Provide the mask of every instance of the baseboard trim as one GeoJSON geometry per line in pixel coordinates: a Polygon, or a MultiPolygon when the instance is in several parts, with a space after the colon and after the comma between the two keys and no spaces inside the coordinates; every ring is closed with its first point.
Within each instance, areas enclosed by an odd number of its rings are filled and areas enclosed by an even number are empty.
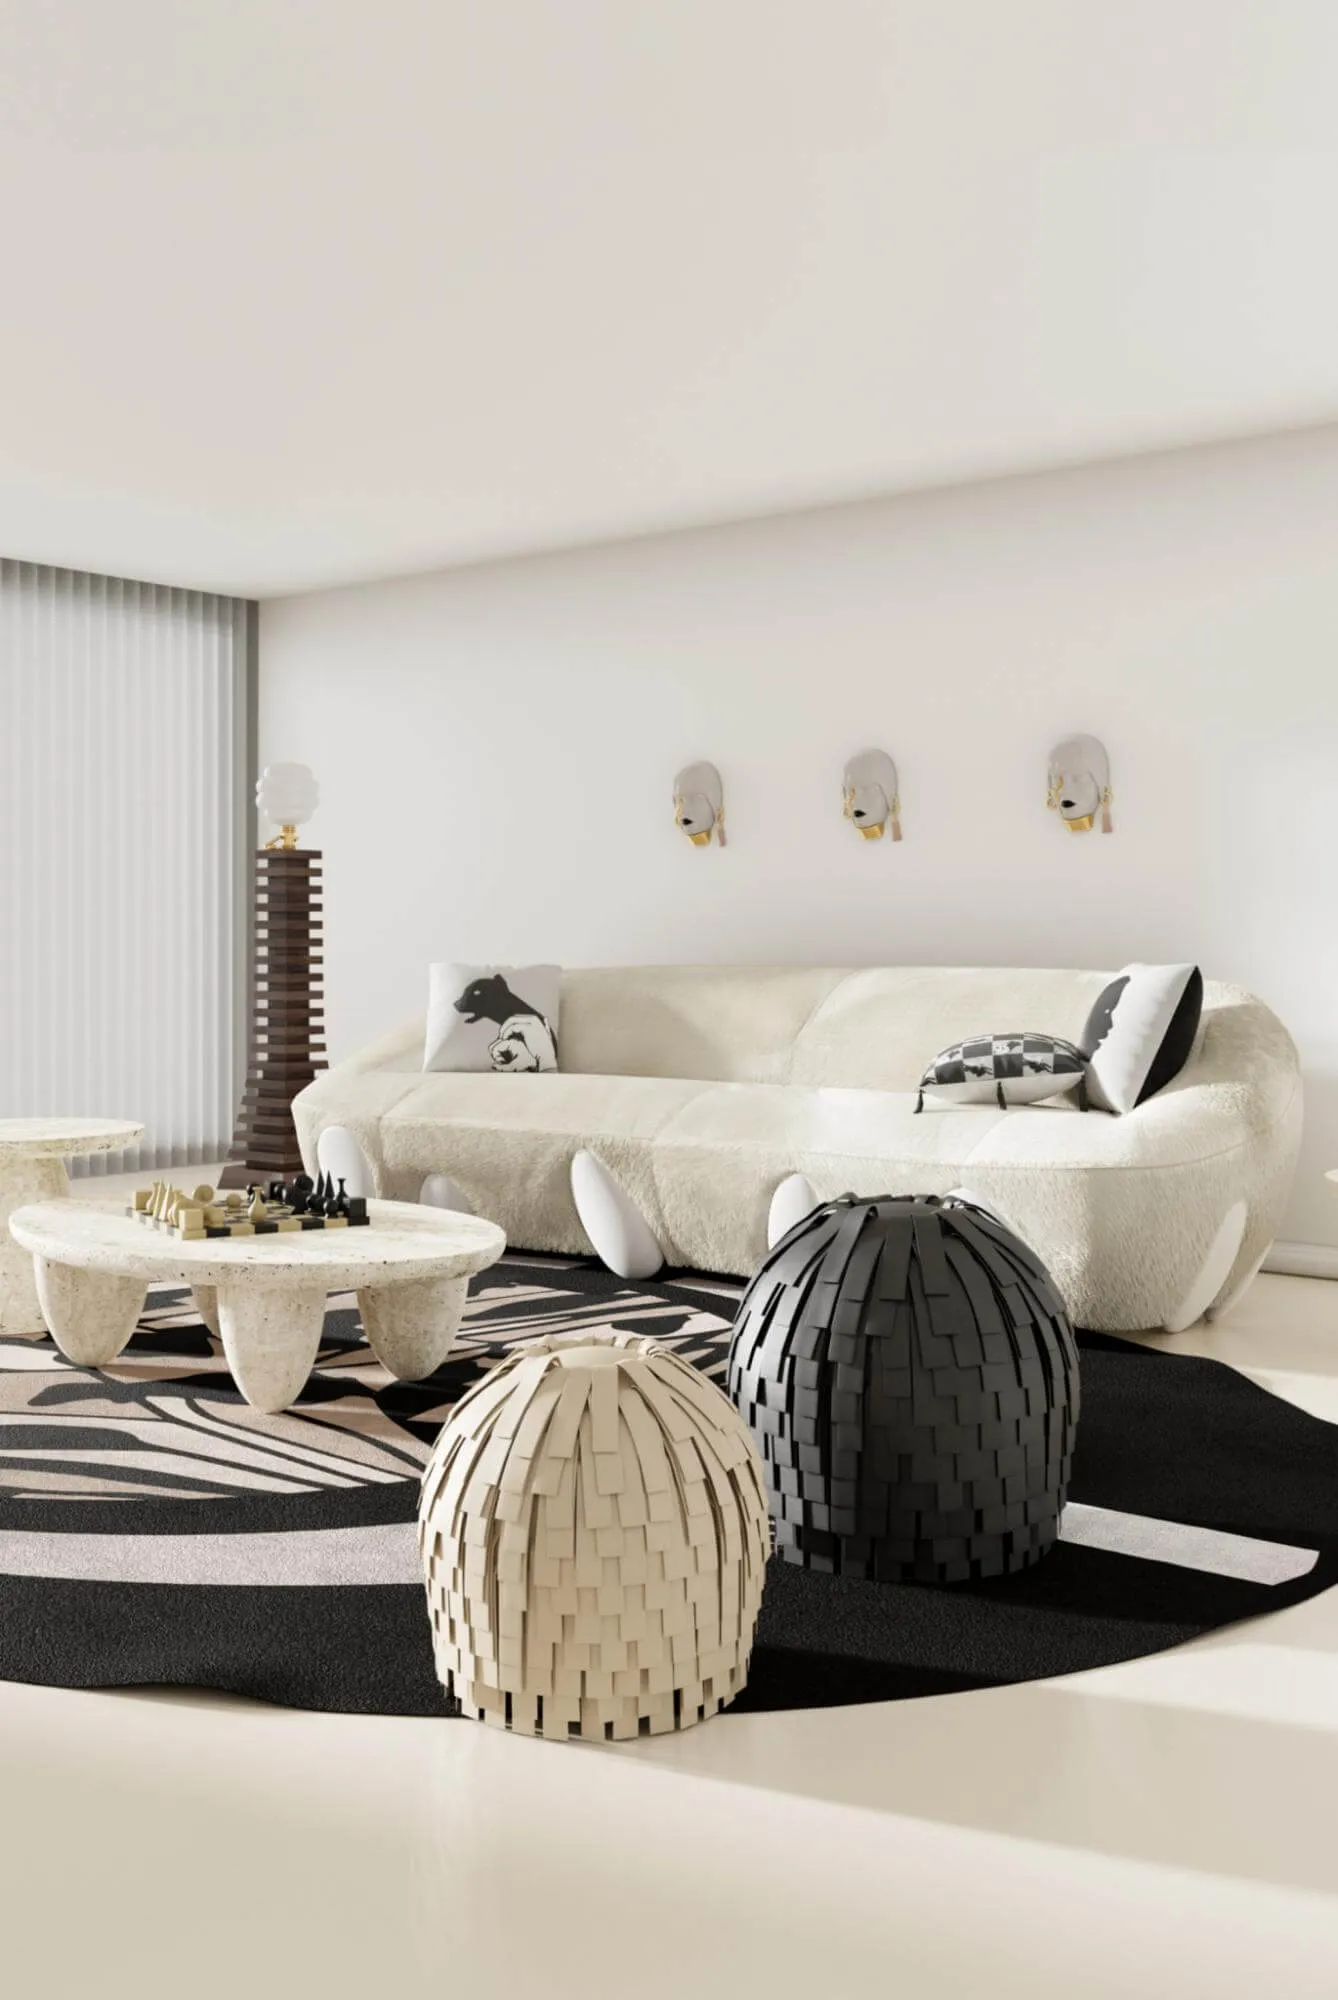
{"type": "Polygon", "coordinates": [[[1275,1241],[1262,1266],[1266,1272],[1307,1277],[1338,1280],[1338,1248],[1310,1243],[1275,1241]]]}

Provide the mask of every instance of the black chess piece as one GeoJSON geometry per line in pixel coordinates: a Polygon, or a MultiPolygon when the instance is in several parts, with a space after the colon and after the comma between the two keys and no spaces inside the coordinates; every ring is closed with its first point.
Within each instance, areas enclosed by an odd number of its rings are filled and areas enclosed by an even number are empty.
{"type": "Polygon", "coordinates": [[[269,1183],[264,1198],[267,1204],[283,1204],[287,1202],[287,1191],[282,1180],[275,1178],[269,1183]]]}
{"type": "Polygon", "coordinates": [[[349,1198],[346,1191],[345,1180],[341,1177],[338,1183],[338,1190],[333,1202],[333,1206],[327,1209],[327,1214],[337,1216],[348,1217],[349,1198]]]}
{"type": "Polygon", "coordinates": [[[288,1192],[288,1199],[294,1215],[299,1216],[310,1213],[310,1205],[314,1190],[314,1184],[309,1176],[299,1173],[290,1184],[288,1192]]]}
{"type": "Polygon", "coordinates": [[[368,1223],[367,1204],[365,1197],[348,1197],[348,1219],[350,1226],[361,1225],[368,1223]]]}

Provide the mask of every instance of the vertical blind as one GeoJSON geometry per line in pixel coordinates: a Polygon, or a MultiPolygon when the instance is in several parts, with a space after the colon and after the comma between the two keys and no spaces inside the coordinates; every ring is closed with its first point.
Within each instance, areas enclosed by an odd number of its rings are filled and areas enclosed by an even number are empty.
{"type": "Polygon", "coordinates": [[[85,1115],[136,1118],[147,1127],[140,1147],[88,1163],[101,1172],[222,1159],[230,1138],[244,1059],[243,982],[249,837],[249,683],[247,605],[238,599],[0,560],[0,1116],[85,1115]]]}

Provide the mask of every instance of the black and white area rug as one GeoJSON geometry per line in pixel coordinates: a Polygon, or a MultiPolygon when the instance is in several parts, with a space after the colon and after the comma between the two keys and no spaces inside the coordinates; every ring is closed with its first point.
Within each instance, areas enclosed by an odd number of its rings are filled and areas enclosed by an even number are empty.
{"type": "MultiPolygon", "coordinates": [[[[613,1326],[656,1335],[720,1380],[739,1287],[692,1277],[631,1287],[584,1263],[512,1257],[474,1281],[463,1338],[452,1360],[424,1385],[392,1382],[360,1340],[354,1300],[333,1301],[316,1370],[298,1406],[277,1418],[254,1411],[236,1393],[220,1351],[181,1290],[154,1293],[140,1331],[114,1369],[92,1372],[67,1363],[49,1342],[0,1341],[0,1678],[65,1686],[180,1685],[225,1689],[307,1708],[399,1714],[445,1714],[434,1670],[414,1531],[419,1473],[456,1397],[516,1342],[613,1326]]],[[[825,1705],[949,1692],[1071,1672],[1146,1654],[1312,1595],[1338,1579],[1338,1430],[1271,1396],[1222,1364],[1164,1354],[1103,1336],[1082,1336],[1083,1410],[1064,1539],[1038,1567],[1017,1578],[944,1590],[862,1583],[771,1564],[749,1686],[733,1710],[825,1705]]]]}

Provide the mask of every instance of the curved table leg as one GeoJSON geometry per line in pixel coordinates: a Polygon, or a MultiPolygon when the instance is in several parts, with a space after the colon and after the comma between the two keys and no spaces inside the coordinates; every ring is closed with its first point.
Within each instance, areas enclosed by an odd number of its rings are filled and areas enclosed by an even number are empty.
{"type": "Polygon", "coordinates": [[[379,1362],[398,1380],[420,1380],[433,1373],[448,1356],[459,1328],[468,1287],[468,1278],[408,1281],[388,1286],[359,1288],[358,1296],[364,1333],[379,1362]]]}
{"type": "Polygon", "coordinates": [[[252,1275],[250,1282],[220,1284],[216,1290],[218,1321],[225,1355],[237,1386],[250,1405],[268,1413],[277,1413],[295,1402],[311,1373],[321,1339],[327,1296],[325,1287],[257,1286],[252,1275]]]}
{"type": "Polygon", "coordinates": [[[105,1367],[114,1362],[129,1341],[144,1307],[146,1287],[144,1279],[80,1269],[34,1257],[36,1287],[43,1314],[59,1349],[72,1362],[87,1367],[105,1367]]]}
{"type": "Polygon", "coordinates": [[[10,1238],[7,1219],[13,1210],[30,1203],[69,1196],[70,1186],[63,1162],[57,1158],[33,1158],[9,1152],[0,1159],[0,1335],[40,1338],[48,1331],[36,1287],[33,1257],[10,1238]]]}
{"type": "Polygon", "coordinates": [[[217,1287],[197,1284],[191,1288],[195,1305],[201,1319],[211,1334],[216,1338],[220,1338],[220,1327],[218,1307],[217,1287]]]}

